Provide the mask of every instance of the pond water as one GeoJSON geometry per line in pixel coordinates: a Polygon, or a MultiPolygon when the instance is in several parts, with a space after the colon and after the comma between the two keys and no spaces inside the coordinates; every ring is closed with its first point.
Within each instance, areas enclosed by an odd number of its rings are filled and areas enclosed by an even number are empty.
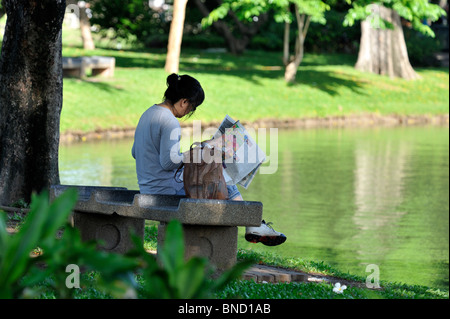
{"type": "MultiPolygon", "coordinates": [[[[278,167],[275,174],[258,174],[248,189],[240,188],[244,199],[263,202],[263,218],[273,223],[275,229],[284,233],[288,239],[283,245],[274,247],[248,243],[243,239],[244,228],[240,229],[239,247],[286,256],[326,262],[345,272],[366,277],[372,272],[366,272],[366,266],[372,264],[378,267],[380,280],[449,288],[449,127],[405,127],[387,128],[311,129],[305,130],[278,130],[278,167]]],[[[138,189],[134,161],[131,155],[132,139],[71,144],[60,148],[60,176],[62,184],[116,186],[138,189]]]]}

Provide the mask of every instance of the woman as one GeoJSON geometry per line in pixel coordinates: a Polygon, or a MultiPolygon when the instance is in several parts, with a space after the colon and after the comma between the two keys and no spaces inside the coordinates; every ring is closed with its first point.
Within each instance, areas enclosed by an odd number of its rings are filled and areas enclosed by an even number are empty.
{"type": "MultiPolygon", "coordinates": [[[[200,83],[194,78],[188,75],[170,74],[166,80],[167,88],[164,94],[164,101],[151,107],[144,112],[140,119],[135,132],[134,143],[132,149],[132,155],[136,161],[136,169],[139,187],[142,194],[185,195],[183,184],[175,181],[175,174],[183,159],[183,154],[180,153],[180,146],[181,128],[177,119],[192,115],[199,105],[203,103],[205,95],[200,83]]],[[[275,231],[263,221],[260,227],[247,227],[246,240],[253,242],[261,242],[267,245],[277,245],[282,243],[287,239],[284,235],[275,231]]],[[[239,191],[235,185],[227,186],[229,200],[243,200],[239,191]]]]}

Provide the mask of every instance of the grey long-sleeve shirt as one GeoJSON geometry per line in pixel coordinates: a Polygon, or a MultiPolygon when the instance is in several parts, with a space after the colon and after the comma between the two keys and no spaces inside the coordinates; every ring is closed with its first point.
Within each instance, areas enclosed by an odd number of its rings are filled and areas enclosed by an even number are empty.
{"type": "Polygon", "coordinates": [[[169,109],[157,105],[153,105],[143,113],[140,119],[135,132],[134,143],[132,149],[132,155],[136,161],[136,171],[141,194],[162,194],[173,195],[183,188],[183,183],[176,182],[174,178],[176,171],[181,164],[183,156],[180,152],[180,143],[181,130],[179,122],[169,109]]]}

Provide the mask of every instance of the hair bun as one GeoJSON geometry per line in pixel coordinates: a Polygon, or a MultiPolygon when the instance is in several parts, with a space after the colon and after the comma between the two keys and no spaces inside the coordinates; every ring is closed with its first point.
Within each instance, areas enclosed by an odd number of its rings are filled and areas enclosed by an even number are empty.
{"type": "Polygon", "coordinates": [[[167,86],[172,86],[176,87],[178,83],[177,83],[180,79],[181,77],[177,74],[173,73],[167,77],[167,86]]]}
{"type": "Polygon", "coordinates": [[[204,98],[204,92],[199,82],[194,78],[186,74],[180,75],[173,73],[167,77],[166,81],[168,86],[164,94],[164,100],[168,100],[172,104],[174,104],[181,99],[186,99],[190,102],[191,106],[191,113],[203,102],[204,98]]]}

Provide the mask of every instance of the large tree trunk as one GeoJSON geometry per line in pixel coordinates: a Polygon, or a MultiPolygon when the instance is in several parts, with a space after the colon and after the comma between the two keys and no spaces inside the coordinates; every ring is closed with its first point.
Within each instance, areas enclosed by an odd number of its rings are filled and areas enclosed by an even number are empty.
{"type": "Polygon", "coordinates": [[[187,0],[175,0],[173,7],[173,18],[171,23],[168,44],[168,50],[166,59],[165,70],[169,73],[178,73],[179,69],[179,59],[181,48],[185,16],[185,11],[187,3],[187,0]]]}
{"type": "Polygon", "coordinates": [[[62,106],[62,78],[61,33],[66,1],[42,0],[38,1],[16,0],[4,0],[7,17],[0,62],[0,204],[7,205],[20,199],[29,200],[33,191],[39,192],[50,185],[59,183],[58,158],[60,113],[62,106]]]}
{"type": "Polygon", "coordinates": [[[410,64],[403,32],[400,18],[397,12],[393,10],[380,5],[372,4],[371,7],[373,14],[379,14],[382,19],[388,21],[394,25],[394,30],[380,28],[371,24],[367,19],[361,22],[361,35],[360,48],[357,62],[355,68],[362,71],[393,77],[398,77],[408,79],[417,79],[419,77],[410,64]]]}

